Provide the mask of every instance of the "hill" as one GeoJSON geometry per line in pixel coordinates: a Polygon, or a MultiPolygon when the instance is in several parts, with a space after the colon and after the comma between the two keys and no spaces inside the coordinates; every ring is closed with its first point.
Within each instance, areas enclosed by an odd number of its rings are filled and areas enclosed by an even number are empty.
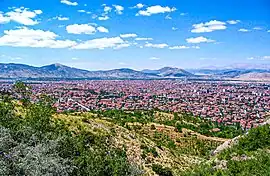
{"type": "Polygon", "coordinates": [[[164,68],[155,73],[146,72],[133,70],[128,68],[116,69],[112,70],[100,71],[91,71],[74,68],[59,64],[53,64],[45,66],[39,67],[35,67],[27,65],[19,64],[5,64],[1,63],[0,66],[0,78],[14,78],[12,79],[21,78],[57,78],[61,79],[61,78],[65,79],[66,78],[70,79],[74,78],[81,79],[158,79],[168,77],[180,77],[191,76],[193,75],[187,72],[182,69],[174,68],[164,68]]]}
{"type": "Polygon", "coordinates": [[[195,76],[195,75],[189,72],[184,70],[184,69],[168,67],[166,67],[156,70],[142,70],[142,72],[147,73],[148,73],[156,74],[163,77],[190,77],[195,76]]]}
{"type": "Polygon", "coordinates": [[[237,175],[245,172],[250,168],[254,169],[253,175],[267,173],[270,160],[269,153],[269,124],[250,130],[247,135],[240,138],[236,146],[223,151],[215,156],[211,156],[217,147],[230,139],[245,133],[239,126],[228,126],[197,117],[184,113],[171,113],[156,111],[124,111],[118,110],[94,111],[85,113],[73,112],[56,113],[52,107],[50,98],[43,95],[34,103],[23,99],[19,102],[6,95],[2,94],[0,98],[0,165],[0,173],[4,175],[99,175],[119,176],[130,175],[136,176],[143,175],[177,176],[182,175],[204,175],[209,172],[209,176],[219,172],[228,175],[237,175]],[[261,164],[256,158],[264,160],[261,164]],[[256,168],[261,168],[256,170],[253,163],[257,164],[256,168]],[[229,174],[234,170],[233,174],[229,174]]]}

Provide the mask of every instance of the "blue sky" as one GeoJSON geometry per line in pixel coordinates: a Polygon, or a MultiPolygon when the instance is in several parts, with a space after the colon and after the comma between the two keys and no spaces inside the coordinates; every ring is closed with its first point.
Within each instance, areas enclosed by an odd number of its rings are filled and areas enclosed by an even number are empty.
{"type": "Polygon", "coordinates": [[[60,63],[75,67],[91,70],[107,69],[128,67],[140,70],[146,68],[160,68],[166,66],[171,66],[183,68],[196,68],[208,66],[217,66],[232,65],[237,63],[260,64],[270,64],[270,0],[248,0],[244,1],[228,0],[215,1],[211,0],[136,0],[127,1],[123,0],[48,0],[44,1],[24,0],[0,0],[0,62],[9,63],[20,63],[40,66],[55,63],[60,63]]]}

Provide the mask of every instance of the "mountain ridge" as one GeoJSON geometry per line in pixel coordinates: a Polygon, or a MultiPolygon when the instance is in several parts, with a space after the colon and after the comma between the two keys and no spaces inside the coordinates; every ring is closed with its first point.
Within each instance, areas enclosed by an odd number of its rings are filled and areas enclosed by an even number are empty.
{"type": "Polygon", "coordinates": [[[68,66],[57,63],[43,66],[39,67],[23,64],[9,63],[0,63],[0,78],[8,79],[29,78],[37,79],[41,78],[44,79],[48,78],[63,79],[122,79],[149,79],[184,78],[205,78],[207,79],[212,78],[225,79],[262,80],[270,80],[270,69],[255,68],[249,69],[250,68],[245,69],[241,68],[237,69],[191,69],[187,70],[179,68],[173,67],[164,67],[156,70],[146,69],[140,71],[128,68],[122,68],[107,70],[103,70],[91,71],[68,66]]]}
{"type": "MultiPolygon", "coordinates": [[[[3,78],[105,78],[103,79],[110,78],[125,78],[129,79],[133,78],[140,79],[163,78],[169,75],[161,75],[153,73],[146,73],[142,71],[139,71],[128,68],[122,68],[118,69],[106,70],[90,71],[73,67],[71,67],[57,63],[38,67],[23,64],[7,63],[9,64],[0,63],[0,77],[3,78]]],[[[179,75],[176,77],[191,76],[192,74],[182,69],[174,68],[170,69],[175,69],[182,70],[183,74],[185,71],[185,74],[179,75]]],[[[169,67],[166,68],[169,69],[169,67]]]]}

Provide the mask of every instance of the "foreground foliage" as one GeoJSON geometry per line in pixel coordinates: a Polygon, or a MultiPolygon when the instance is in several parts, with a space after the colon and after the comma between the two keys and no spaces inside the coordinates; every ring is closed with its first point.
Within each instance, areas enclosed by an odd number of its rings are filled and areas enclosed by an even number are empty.
{"type": "Polygon", "coordinates": [[[196,175],[267,175],[270,171],[270,129],[269,125],[249,130],[248,135],[241,137],[236,145],[223,151],[216,156],[212,157],[211,152],[228,138],[232,138],[246,132],[238,125],[228,126],[210,121],[206,119],[198,118],[186,113],[168,113],[157,111],[124,111],[118,110],[96,111],[89,113],[74,113],[58,114],[52,107],[53,99],[42,94],[37,102],[30,102],[31,93],[30,88],[19,82],[14,87],[16,100],[9,94],[4,93],[0,94],[0,176],[13,175],[26,176],[52,175],[119,176],[152,175],[156,174],[161,176],[196,175]]]}
{"type": "Polygon", "coordinates": [[[26,175],[30,176],[45,175],[94,175],[98,176],[103,175],[138,175],[141,173],[136,166],[132,166],[127,160],[125,150],[111,147],[110,142],[110,136],[100,136],[83,130],[76,132],[69,130],[61,120],[52,118],[54,111],[48,103],[38,102],[34,104],[28,104],[24,115],[17,114],[15,104],[11,101],[0,101],[0,175],[26,175]]]}
{"type": "Polygon", "coordinates": [[[270,172],[270,124],[255,128],[254,128],[249,131],[247,135],[241,137],[236,145],[223,151],[219,154],[215,160],[207,164],[203,164],[196,167],[191,171],[184,174],[187,175],[228,175],[251,176],[255,175],[264,176],[268,176],[270,172]]]}

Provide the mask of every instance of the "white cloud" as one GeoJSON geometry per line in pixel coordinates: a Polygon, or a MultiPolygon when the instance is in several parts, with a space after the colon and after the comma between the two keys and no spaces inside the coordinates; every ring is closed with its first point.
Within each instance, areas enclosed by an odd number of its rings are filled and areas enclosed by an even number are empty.
{"type": "Polygon", "coordinates": [[[42,11],[40,10],[29,11],[29,9],[22,7],[20,8],[12,8],[13,10],[6,13],[4,15],[0,13],[0,24],[3,23],[7,23],[11,21],[14,21],[21,24],[26,25],[35,25],[39,23],[36,19],[35,21],[36,16],[42,14],[42,11]]]}
{"type": "Polygon", "coordinates": [[[229,20],[226,22],[232,25],[242,22],[239,20],[229,20]]]}
{"type": "Polygon", "coordinates": [[[237,31],[241,32],[249,32],[250,30],[242,28],[237,31]]]}
{"type": "Polygon", "coordinates": [[[5,17],[1,14],[1,11],[0,13],[0,24],[8,23],[10,20],[9,18],[5,17]]]}
{"type": "Polygon", "coordinates": [[[108,33],[109,31],[107,28],[100,26],[96,28],[98,29],[97,30],[100,32],[104,33],[108,33]]]}
{"type": "Polygon", "coordinates": [[[109,17],[107,16],[100,16],[102,17],[98,17],[98,20],[104,21],[109,19],[109,17]]]}
{"type": "Polygon", "coordinates": [[[34,12],[38,15],[42,14],[42,11],[40,10],[34,10],[34,12]]]}
{"type": "Polygon", "coordinates": [[[264,60],[270,60],[270,56],[265,56],[261,59],[264,60]]]}
{"type": "Polygon", "coordinates": [[[71,58],[71,60],[78,60],[80,59],[76,57],[72,57],[74,58],[71,58]]]}
{"type": "Polygon", "coordinates": [[[171,15],[166,15],[165,19],[170,20],[173,18],[169,16],[171,15]]]}
{"type": "Polygon", "coordinates": [[[70,19],[67,17],[58,16],[56,17],[52,18],[55,19],[56,19],[60,21],[66,21],[70,19]]]}
{"type": "Polygon", "coordinates": [[[152,6],[146,8],[148,9],[144,10],[140,10],[136,15],[137,16],[141,15],[142,16],[150,16],[154,14],[165,13],[167,13],[172,12],[178,10],[174,7],[171,8],[167,6],[165,7],[163,7],[159,5],[155,5],[157,6],[152,6]]]}
{"type": "Polygon", "coordinates": [[[90,13],[92,12],[88,11],[82,9],[77,11],[80,13],[81,13],[92,14],[90,13]]]}
{"type": "Polygon", "coordinates": [[[269,33],[270,33],[270,30],[266,31],[269,33]]]}
{"type": "Polygon", "coordinates": [[[137,34],[121,34],[120,37],[123,38],[133,38],[137,37],[137,34]]]}
{"type": "Polygon", "coordinates": [[[111,12],[112,8],[108,6],[105,5],[104,8],[104,12],[106,13],[111,12]]]}
{"type": "Polygon", "coordinates": [[[193,49],[200,49],[200,47],[198,46],[192,46],[193,49]]]}
{"type": "Polygon", "coordinates": [[[77,6],[79,4],[76,2],[72,2],[68,0],[61,0],[61,3],[72,6],[77,6]]]}
{"type": "Polygon", "coordinates": [[[86,24],[75,24],[71,25],[68,25],[66,28],[67,32],[73,34],[94,34],[96,32],[96,28],[93,26],[86,24]]]}
{"type": "Polygon", "coordinates": [[[126,65],[128,64],[124,62],[120,62],[117,64],[122,65],[126,65]]]}
{"type": "Polygon", "coordinates": [[[151,57],[148,59],[153,60],[160,60],[160,58],[156,57],[151,57]]]}
{"type": "MultiPolygon", "coordinates": [[[[112,11],[112,7],[108,6],[105,4],[101,5],[104,6],[104,11],[101,15],[101,16],[98,17],[98,20],[104,21],[109,19],[111,18],[107,15],[112,11]]],[[[94,15],[93,17],[92,15],[92,18],[96,18],[97,16],[98,15],[94,15]]]]}
{"type": "Polygon", "coordinates": [[[86,41],[77,45],[71,48],[76,49],[98,49],[113,48],[117,48],[118,45],[121,45],[126,43],[124,40],[119,37],[114,37],[110,38],[99,38],[91,40],[86,41]]]}
{"type": "Polygon", "coordinates": [[[190,47],[182,45],[183,46],[172,46],[168,48],[172,50],[185,49],[189,49],[190,47]]]}
{"type": "Polygon", "coordinates": [[[164,43],[160,44],[157,44],[147,43],[146,42],[145,47],[158,48],[163,48],[168,47],[168,45],[164,43]]]}
{"type": "Polygon", "coordinates": [[[115,45],[117,46],[113,47],[113,49],[117,49],[116,50],[128,47],[131,45],[128,43],[122,43],[124,44],[115,45]]]}
{"type": "Polygon", "coordinates": [[[178,29],[179,28],[173,27],[172,26],[172,30],[174,30],[174,31],[178,29]]]}
{"type": "Polygon", "coordinates": [[[187,15],[187,13],[180,13],[181,16],[183,16],[187,15]]]}
{"type": "Polygon", "coordinates": [[[58,35],[54,33],[49,31],[37,30],[29,29],[25,27],[14,30],[5,30],[4,33],[5,35],[0,38],[0,46],[24,47],[45,48],[68,48],[77,44],[75,41],[67,40],[57,40],[58,35]]]}
{"type": "Polygon", "coordinates": [[[201,33],[212,32],[218,30],[224,30],[228,27],[224,26],[227,24],[225,22],[214,20],[204,23],[195,24],[193,25],[193,29],[190,31],[193,33],[201,33]]]}
{"type": "Polygon", "coordinates": [[[140,41],[154,40],[152,39],[154,38],[135,38],[135,40],[140,41]]]}
{"type": "Polygon", "coordinates": [[[119,5],[113,5],[115,8],[115,12],[120,15],[123,14],[124,7],[119,5]]]}
{"type": "Polygon", "coordinates": [[[260,27],[255,27],[252,29],[257,30],[262,30],[262,28],[260,27]]]}
{"type": "Polygon", "coordinates": [[[270,60],[270,56],[257,56],[255,57],[248,57],[247,60],[256,60],[254,59],[258,60],[262,60],[265,61],[266,60],[270,60]]]}
{"type": "Polygon", "coordinates": [[[190,43],[206,43],[215,42],[215,40],[208,39],[204,37],[200,36],[201,37],[191,38],[186,39],[187,42],[190,43]]]}
{"type": "Polygon", "coordinates": [[[131,8],[136,8],[140,9],[144,7],[145,5],[141,3],[138,3],[138,4],[131,8]]]}

